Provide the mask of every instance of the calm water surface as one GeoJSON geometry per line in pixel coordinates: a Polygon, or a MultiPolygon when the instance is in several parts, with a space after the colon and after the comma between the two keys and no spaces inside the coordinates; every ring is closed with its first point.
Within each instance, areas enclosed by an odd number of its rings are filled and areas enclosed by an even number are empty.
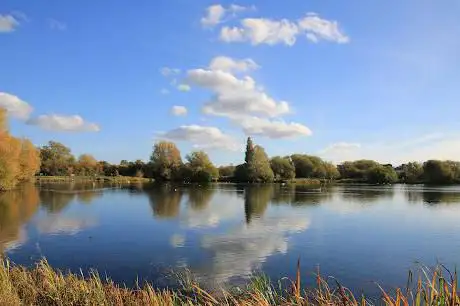
{"type": "Polygon", "coordinates": [[[289,188],[276,185],[247,186],[233,185],[212,185],[208,187],[162,186],[148,188],[140,186],[121,187],[117,186],[52,184],[39,186],[28,185],[17,191],[0,194],[0,248],[16,263],[30,265],[45,255],[53,267],[75,270],[95,268],[121,283],[132,284],[136,278],[148,280],[159,286],[169,286],[170,280],[164,277],[172,269],[189,268],[202,283],[213,284],[242,282],[255,271],[262,271],[274,279],[294,275],[297,258],[301,258],[304,282],[313,283],[313,274],[319,265],[322,275],[332,275],[351,288],[373,293],[377,292],[374,280],[388,288],[398,285],[405,285],[408,269],[416,267],[418,261],[430,266],[440,262],[452,267],[460,262],[460,187],[425,188],[421,186],[368,187],[358,186],[336,186],[320,192],[289,188]]]}

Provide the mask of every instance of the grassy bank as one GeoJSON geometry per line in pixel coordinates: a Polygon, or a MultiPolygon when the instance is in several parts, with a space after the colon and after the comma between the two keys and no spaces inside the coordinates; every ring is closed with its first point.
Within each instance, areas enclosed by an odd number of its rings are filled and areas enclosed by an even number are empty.
{"type": "MultiPolygon", "coordinates": [[[[52,269],[45,260],[38,263],[35,268],[29,269],[11,264],[8,260],[0,260],[0,305],[152,305],[311,305],[368,305],[372,303],[364,297],[354,297],[348,289],[337,283],[332,287],[320,276],[316,277],[316,288],[302,290],[300,282],[300,271],[298,267],[296,280],[287,282],[287,288],[272,284],[267,278],[261,277],[254,278],[243,288],[235,288],[229,291],[213,292],[207,292],[189,278],[181,280],[182,289],[174,290],[159,290],[147,284],[133,289],[118,286],[108,279],[102,279],[97,272],[93,271],[85,278],[81,275],[60,272],[52,269]]],[[[431,273],[421,273],[425,276],[416,282],[414,290],[396,289],[393,294],[382,292],[382,298],[375,304],[392,305],[460,305],[460,299],[457,293],[456,273],[445,279],[440,268],[431,273]]]]}
{"type": "Polygon", "coordinates": [[[36,182],[51,183],[55,183],[64,182],[62,183],[71,182],[99,182],[120,183],[128,183],[147,182],[151,182],[153,179],[136,177],[120,176],[62,176],[36,176],[35,179],[36,182]]]}

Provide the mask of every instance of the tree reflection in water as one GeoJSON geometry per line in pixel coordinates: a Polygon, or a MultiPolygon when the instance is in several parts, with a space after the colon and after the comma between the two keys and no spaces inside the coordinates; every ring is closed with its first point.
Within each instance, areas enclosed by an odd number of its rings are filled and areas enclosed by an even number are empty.
{"type": "Polygon", "coordinates": [[[19,189],[5,192],[0,194],[0,251],[2,252],[13,247],[22,240],[26,239],[26,237],[21,237],[21,227],[30,220],[31,217],[37,212],[39,204],[39,198],[38,189],[32,184],[27,184],[20,187],[19,189]]]}
{"type": "Polygon", "coordinates": [[[166,185],[156,186],[153,188],[146,191],[149,198],[149,202],[153,212],[154,216],[161,218],[174,218],[178,216],[180,210],[180,206],[183,195],[182,189],[169,184],[164,184],[166,185]]]}

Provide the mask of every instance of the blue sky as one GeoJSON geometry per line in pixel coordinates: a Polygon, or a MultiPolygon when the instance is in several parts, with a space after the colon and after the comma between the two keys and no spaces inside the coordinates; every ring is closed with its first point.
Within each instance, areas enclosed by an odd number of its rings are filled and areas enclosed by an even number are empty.
{"type": "Polygon", "coordinates": [[[178,143],[183,155],[197,148],[205,150],[217,164],[242,162],[241,146],[249,134],[264,147],[269,155],[284,155],[294,152],[316,154],[334,162],[365,157],[391,163],[432,158],[460,159],[460,123],[458,118],[460,97],[460,2],[455,0],[355,1],[291,0],[287,2],[273,1],[212,1],[190,0],[126,1],[59,1],[1,0],[0,10],[0,106],[7,107],[11,116],[10,124],[13,135],[28,137],[39,146],[52,139],[70,146],[75,154],[92,153],[96,158],[118,163],[122,159],[148,159],[153,143],[159,139],[169,139],[178,143]]]}

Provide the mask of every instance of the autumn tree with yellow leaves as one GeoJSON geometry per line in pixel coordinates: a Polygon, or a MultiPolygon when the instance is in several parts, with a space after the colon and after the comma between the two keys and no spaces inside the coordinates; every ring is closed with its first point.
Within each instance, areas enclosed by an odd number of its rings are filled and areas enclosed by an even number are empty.
{"type": "Polygon", "coordinates": [[[7,119],[7,114],[5,109],[0,108],[0,191],[14,188],[19,182],[31,179],[39,169],[40,165],[40,157],[39,152],[29,140],[16,138],[9,134],[7,119]]]}

